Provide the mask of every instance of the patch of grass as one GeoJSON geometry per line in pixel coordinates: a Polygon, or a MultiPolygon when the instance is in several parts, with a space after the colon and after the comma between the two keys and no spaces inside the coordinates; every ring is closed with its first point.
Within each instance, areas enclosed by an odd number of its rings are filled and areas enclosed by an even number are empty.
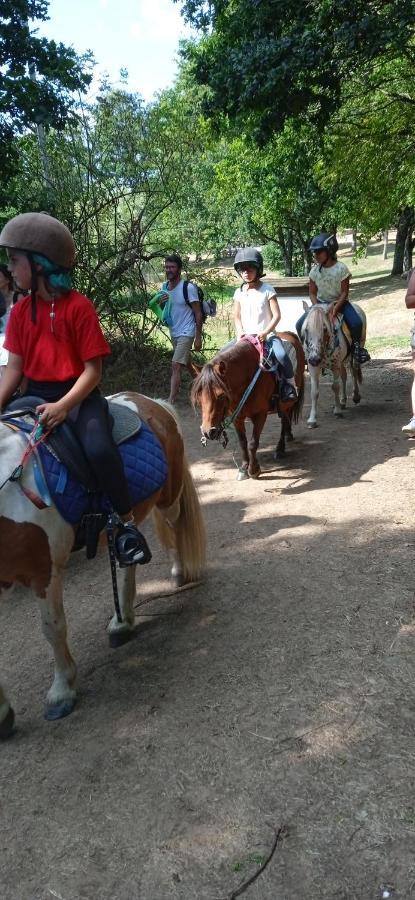
{"type": "Polygon", "coordinates": [[[367,348],[371,354],[375,354],[384,349],[401,350],[407,349],[409,351],[409,335],[392,335],[390,336],[374,337],[367,340],[366,344],[367,348]]]}
{"type": "Polygon", "coordinates": [[[238,872],[250,865],[254,864],[258,866],[262,866],[265,861],[265,857],[261,854],[257,853],[252,853],[242,860],[237,861],[233,866],[233,871],[238,872]]]}

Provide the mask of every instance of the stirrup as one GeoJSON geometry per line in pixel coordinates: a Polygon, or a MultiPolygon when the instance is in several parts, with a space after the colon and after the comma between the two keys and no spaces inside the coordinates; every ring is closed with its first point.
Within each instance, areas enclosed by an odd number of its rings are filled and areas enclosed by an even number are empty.
{"type": "Polygon", "coordinates": [[[289,402],[293,400],[296,400],[298,396],[298,392],[296,388],[292,385],[287,382],[280,382],[280,389],[279,398],[281,402],[289,402]]]}
{"type": "Polygon", "coordinates": [[[147,543],[143,535],[137,528],[134,523],[124,523],[121,527],[116,538],[115,544],[115,548],[118,561],[120,567],[125,567],[138,564],[142,565],[150,562],[152,555],[147,543]]]}

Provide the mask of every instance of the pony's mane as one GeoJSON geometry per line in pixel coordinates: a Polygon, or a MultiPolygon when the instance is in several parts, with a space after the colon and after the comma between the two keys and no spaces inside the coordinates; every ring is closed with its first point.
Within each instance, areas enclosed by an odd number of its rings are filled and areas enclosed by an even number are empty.
{"type": "Polygon", "coordinates": [[[311,308],[309,312],[305,321],[305,327],[312,325],[313,329],[315,333],[318,338],[322,339],[324,332],[325,325],[327,324],[327,316],[324,310],[315,303],[311,308]]]}
{"type": "Polygon", "coordinates": [[[205,364],[200,373],[194,380],[191,392],[191,403],[194,408],[199,404],[202,393],[207,393],[211,402],[214,402],[218,392],[223,392],[228,399],[229,395],[227,386],[213,366],[219,361],[216,356],[212,361],[205,364]]]}
{"type": "Polygon", "coordinates": [[[236,344],[222,350],[209,362],[204,365],[202,370],[193,383],[191,394],[191,401],[194,408],[200,401],[200,397],[203,392],[207,393],[211,402],[214,402],[218,392],[224,393],[227,399],[231,400],[229,389],[223,378],[215,368],[219,363],[225,363],[225,374],[229,362],[235,362],[238,358],[248,354],[258,354],[252,344],[246,341],[238,341],[236,344]]]}

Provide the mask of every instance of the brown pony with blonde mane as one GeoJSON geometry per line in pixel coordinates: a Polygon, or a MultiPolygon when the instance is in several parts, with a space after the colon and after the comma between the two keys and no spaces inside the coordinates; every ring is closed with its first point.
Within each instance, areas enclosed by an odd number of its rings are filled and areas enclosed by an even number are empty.
{"type": "MultiPolygon", "coordinates": [[[[239,341],[234,345],[221,351],[201,369],[194,382],[191,395],[193,405],[202,407],[201,441],[226,439],[226,421],[235,411],[259,366],[259,353],[252,344],[246,341],[239,341]]],[[[233,422],[242,452],[242,463],[238,478],[258,478],[262,472],[256,456],[260,438],[268,413],[277,412],[281,419],[281,434],[274,453],[277,460],[285,455],[285,440],[292,440],[292,423],[298,421],[302,408],[304,393],[304,352],[298,337],[290,332],[284,332],[277,336],[288,342],[295,348],[297,362],[295,376],[298,395],[296,399],[286,402],[277,401],[273,409],[273,403],[276,387],[274,374],[263,369],[252,391],[233,422]],[[253,426],[251,439],[246,438],[245,419],[250,419],[253,426]]]]}

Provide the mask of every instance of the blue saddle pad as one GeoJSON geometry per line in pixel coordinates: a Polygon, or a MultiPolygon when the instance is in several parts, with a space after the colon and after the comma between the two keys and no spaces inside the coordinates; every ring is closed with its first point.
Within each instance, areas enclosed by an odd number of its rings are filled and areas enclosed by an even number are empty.
{"type": "MultiPolygon", "coordinates": [[[[166,480],[168,471],[164,451],[158,439],[143,421],[139,433],[120,444],[118,448],[122,459],[133,506],[145,500],[160,488],[166,480]]],[[[91,496],[83,485],[78,482],[69,472],[67,468],[42,443],[38,449],[48,490],[55,506],[66,521],[72,524],[78,523],[90,508],[91,496]]],[[[98,502],[94,502],[94,512],[107,512],[111,507],[109,499],[105,494],[97,495],[98,502]]]]}

